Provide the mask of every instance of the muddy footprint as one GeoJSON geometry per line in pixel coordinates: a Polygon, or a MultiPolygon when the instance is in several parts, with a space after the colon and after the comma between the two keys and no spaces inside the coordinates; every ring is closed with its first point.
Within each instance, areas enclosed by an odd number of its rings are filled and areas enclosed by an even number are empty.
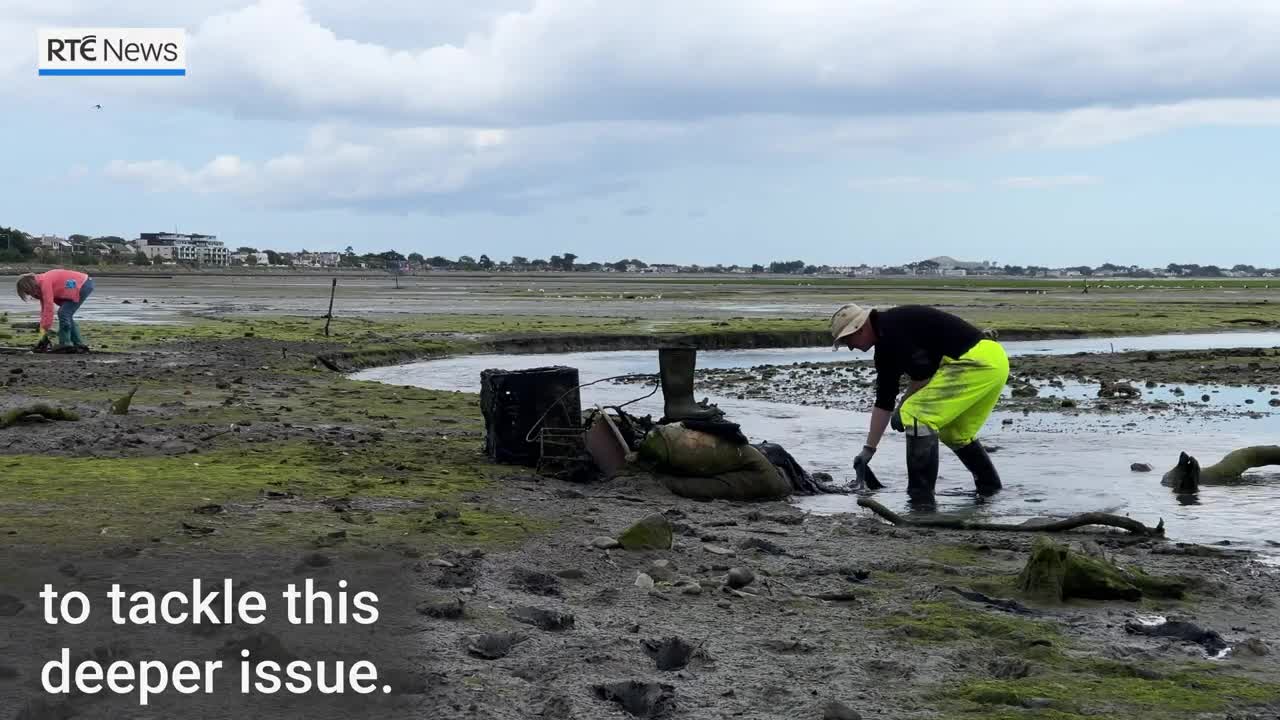
{"type": "Polygon", "coordinates": [[[673,685],[650,683],[643,683],[633,680],[629,681],[594,686],[593,690],[600,699],[616,703],[632,716],[642,718],[663,718],[674,709],[675,694],[673,685]]]}

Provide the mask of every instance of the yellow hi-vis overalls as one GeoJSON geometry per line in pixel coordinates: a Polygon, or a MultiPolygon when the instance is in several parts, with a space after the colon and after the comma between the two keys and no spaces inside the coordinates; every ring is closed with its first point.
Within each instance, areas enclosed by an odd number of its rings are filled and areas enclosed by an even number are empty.
{"type": "Polygon", "coordinates": [[[952,449],[963,447],[974,441],[999,399],[1009,377],[1009,360],[1001,344],[989,339],[983,339],[959,358],[943,357],[938,369],[926,385],[905,400],[901,407],[900,416],[904,425],[909,429],[916,423],[930,427],[938,433],[940,441],[952,449]]]}

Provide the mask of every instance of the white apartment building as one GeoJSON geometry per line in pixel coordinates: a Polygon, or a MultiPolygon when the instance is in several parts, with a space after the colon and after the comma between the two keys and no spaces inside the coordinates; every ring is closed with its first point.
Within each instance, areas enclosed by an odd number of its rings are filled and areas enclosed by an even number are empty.
{"type": "Polygon", "coordinates": [[[223,242],[218,240],[212,235],[165,233],[141,233],[136,243],[141,251],[149,258],[154,261],[158,259],[174,262],[195,263],[211,265],[228,265],[230,260],[230,252],[223,242]]]}

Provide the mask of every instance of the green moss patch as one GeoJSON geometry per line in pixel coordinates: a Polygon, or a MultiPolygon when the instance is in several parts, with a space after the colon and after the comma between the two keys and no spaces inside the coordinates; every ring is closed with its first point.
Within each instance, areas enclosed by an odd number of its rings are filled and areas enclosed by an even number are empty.
{"type": "Polygon", "coordinates": [[[951,602],[918,602],[913,605],[911,613],[898,613],[873,621],[870,626],[886,629],[912,640],[929,643],[942,643],[969,640],[983,640],[999,645],[1008,645],[1023,649],[1030,647],[1055,647],[1061,640],[1057,626],[1052,623],[1025,619],[1005,614],[984,611],[962,606],[951,602]]]}
{"type": "Polygon", "coordinates": [[[330,526],[377,543],[405,535],[423,540],[470,536],[477,541],[510,539],[540,526],[528,521],[458,500],[464,493],[485,489],[496,468],[486,462],[476,437],[395,437],[353,445],[330,444],[322,441],[290,441],[239,446],[208,452],[158,457],[97,458],[14,455],[0,457],[0,492],[5,528],[19,531],[17,541],[77,545],[109,540],[139,542],[185,534],[202,538],[201,530],[184,528],[183,523],[217,530],[207,534],[210,541],[305,539],[330,526]],[[364,515],[373,522],[352,524],[317,503],[329,497],[370,501],[375,508],[364,515]],[[222,505],[224,512],[207,516],[192,513],[195,507],[222,505]],[[439,519],[435,515],[442,502],[455,503],[439,519]]]}
{"type": "Polygon", "coordinates": [[[1020,708],[1049,702],[1049,710],[1065,713],[1069,717],[1092,717],[1161,718],[1184,717],[1271,702],[1280,697],[1280,685],[1224,674],[1213,669],[1190,668],[1162,677],[1135,677],[1131,669],[1109,674],[1094,674],[1083,665],[1070,670],[1015,680],[985,680],[966,683],[947,695],[961,700],[976,709],[986,706],[1011,706],[1020,708]]]}

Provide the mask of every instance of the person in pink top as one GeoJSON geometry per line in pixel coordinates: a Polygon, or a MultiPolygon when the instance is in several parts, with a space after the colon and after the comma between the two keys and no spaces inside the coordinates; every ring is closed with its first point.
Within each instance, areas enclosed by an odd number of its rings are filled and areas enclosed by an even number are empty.
{"type": "Polygon", "coordinates": [[[93,279],[85,273],[63,269],[53,269],[41,274],[27,273],[20,276],[17,281],[18,295],[24,302],[30,298],[38,299],[41,303],[40,330],[36,351],[47,351],[49,347],[55,305],[58,305],[58,341],[61,348],[82,352],[89,350],[81,337],[73,316],[92,293],[94,285],[93,279]]]}

